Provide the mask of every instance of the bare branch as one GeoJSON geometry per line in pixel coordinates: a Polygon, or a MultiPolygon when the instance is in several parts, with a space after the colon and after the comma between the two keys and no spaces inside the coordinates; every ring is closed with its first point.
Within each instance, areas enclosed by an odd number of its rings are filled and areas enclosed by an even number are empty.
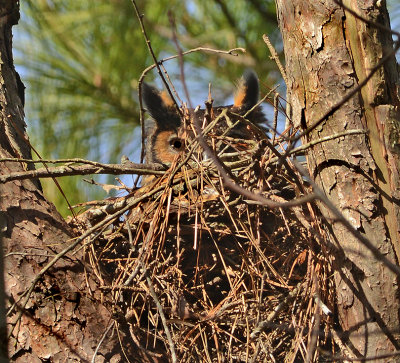
{"type": "MultiPolygon", "coordinates": [[[[159,164],[140,164],[129,162],[122,164],[103,164],[95,162],[83,161],[88,165],[66,165],[59,167],[50,168],[50,167],[19,172],[15,172],[5,175],[0,175],[0,182],[3,183],[15,180],[20,180],[38,178],[50,178],[66,176],[97,174],[108,174],[117,175],[126,174],[149,175],[163,175],[165,168],[159,164]]],[[[21,162],[21,160],[25,162],[42,162],[22,159],[15,159],[11,161],[21,162]]],[[[83,163],[80,161],[74,161],[78,163],[83,163]]],[[[2,159],[0,162],[5,160],[7,159],[2,159]]]]}

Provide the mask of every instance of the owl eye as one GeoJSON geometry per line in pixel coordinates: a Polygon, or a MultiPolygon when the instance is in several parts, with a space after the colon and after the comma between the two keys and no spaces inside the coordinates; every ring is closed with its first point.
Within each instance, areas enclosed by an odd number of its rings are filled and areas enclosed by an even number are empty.
{"type": "Polygon", "coordinates": [[[181,151],[183,148],[184,144],[182,139],[178,138],[174,138],[170,140],[170,146],[177,151],[181,151]]]}

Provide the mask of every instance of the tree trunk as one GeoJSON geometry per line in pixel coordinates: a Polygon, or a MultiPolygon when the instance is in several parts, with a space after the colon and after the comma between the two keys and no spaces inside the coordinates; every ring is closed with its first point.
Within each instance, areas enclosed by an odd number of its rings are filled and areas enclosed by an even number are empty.
{"type": "MultiPolygon", "coordinates": [[[[321,143],[309,150],[307,157],[310,175],[356,230],[366,237],[389,260],[398,265],[400,251],[399,238],[399,218],[398,141],[400,117],[395,108],[399,105],[395,86],[398,75],[393,54],[363,88],[302,139],[304,143],[351,129],[369,130],[369,134],[348,136],[321,143]]],[[[365,23],[331,1],[277,0],[278,16],[284,44],[286,62],[288,97],[292,110],[291,118],[295,125],[304,130],[318,120],[360,84],[384,56],[393,50],[391,33],[365,23]]],[[[342,332],[341,339],[347,345],[349,356],[368,357],[400,350],[398,335],[400,306],[398,278],[384,263],[379,260],[333,216],[332,212],[321,203],[321,212],[328,222],[327,227],[331,242],[330,251],[335,272],[334,277],[336,288],[337,316],[342,332]]],[[[385,2],[360,0],[344,2],[361,16],[390,28],[385,2]]]]}
{"type": "MultiPolygon", "coordinates": [[[[109,322],[110,314],[100,302],[100,293],[91,279],[86,276],[82,262],[78,261],[83,255],[70,255],[60,259],[37,283],[25,306],[23,304],[25,297],[24,293],[31,287],[38,273],[62,250],[71,242],[71,234],[68,226],[52,204],[46,201],[40,189],[39,182],[26,180],[0,184],[0,217],[3,247],[5,258],[5,282],[6,288],[9,330],[11,337],[9,343],[9,357],[16,362],[36,362],[52,358],[53,362],[64,361],[89,361],[109,322]],[[91,288],[93,292],[90,297],[86,292],[91,288]]],[[[0,158],[31,158],[31,150],[25,129],[23,109],[24,88],[13,66],[11,27],[19,21],[19,4],[14,0],[5,0],[0,5],[1,20],[0,27],[1,86],[0,91],[0,158]]],[[[20,162],[1,162],[0,174],[26,170],[28,166],[20,162]]],[[[112,352],[113,347],[106,344],[101,346],[100,352],[112,352]]]]}

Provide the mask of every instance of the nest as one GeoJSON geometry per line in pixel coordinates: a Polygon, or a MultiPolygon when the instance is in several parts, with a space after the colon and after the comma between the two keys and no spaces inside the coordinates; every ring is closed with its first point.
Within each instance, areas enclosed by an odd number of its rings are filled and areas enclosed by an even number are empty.
{"type": "Polygon", "coordinates": [[[126,361],[155,362],[268,362],[321,361],[325,351],[333,352],[334,346],[330,333],[333,298],[329,266],[323,246],[324,235],[314,204],[303,204],[290,208],[282,208],[284,203],[308,194],[309,186],[288,159],[284,162],[278,157],[287,146],[283,137],[270,141],[255,128],[252,139],[236,139],[209,127],[202,137],[224,168],[217,167],[214,159],[204,157],[204,149],[196,138],[189,146],[190,152],[175,161],[163,176],[155,178],[137,190],[128,190],[128,195],[105,202],[100,206],[93,206],[80,215],[78,224],[74,225],[77,235],[90,228],[94,228],[86,246],[89,274],[97,280],[102,292],[101,299],[107,301],[115,319],[114,330],[117,334],[126,361]],[[225,182],[229,178],[238,188],[276,203],[282,203],[282,207],[271,208],[231,187],[225,182]]]}

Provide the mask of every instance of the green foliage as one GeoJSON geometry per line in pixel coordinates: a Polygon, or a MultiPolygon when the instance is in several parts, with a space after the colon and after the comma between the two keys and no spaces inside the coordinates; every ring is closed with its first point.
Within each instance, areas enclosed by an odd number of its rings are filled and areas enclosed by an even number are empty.
{"type": "MultiPolygon", "coordinates": [[[[138,79],[145,68],[153,63],[130,0],[28,0],[21,3],[22,19],[16,30],[17,63],[23,80],[27,87],[26,96],[27,100],[26,111],[31,141],[43,158],[60,158],[81,157],[103,162],[119,162],[122,153],[137,161],[140,138],[134,130],[139,121],[139,109],[137,99],[138,79]]],[[[262,33],[277,35],[273,1],[247,0],[195,0],[191,1],[163,0],[141,0],[136,2],[144,18],[145,27],[156,55],[158,59],[178,53],[173,38],[174,31],[183,51],[200,46],[226,50],[237,47],[246,47],[246,54],[235,57],[210,53],[193,53],[185,58],[185,79],[196,104],[201,103],[206,98],[208,84],[211,80],[215,89],[219,89],[225,98],[232,88],[232,83],[246,67],[252,67],[260,74],[262,85],[272,85],[276,80],[277,72],[269,73],[275,67],[269,59],[267,49],[262,40],[262,33]]],[[[86,187],[79,177],[58,179],[71,204],[94,198],[103,198],[105,193],[96,195],[94,186],[86,187]]],[[[67,214],[66,204],[52,181],[46,181],[44,187],[48,196],[63,213],[67,214]]],[[[180,91],[178,60],[165,63],[171,78],[180,91]]],[[[99,181],[112,183],[113,178],[102,177],[99,181]]],[[[151,82],[157,72],[152,72],[146,80],[151,82]]]]}

